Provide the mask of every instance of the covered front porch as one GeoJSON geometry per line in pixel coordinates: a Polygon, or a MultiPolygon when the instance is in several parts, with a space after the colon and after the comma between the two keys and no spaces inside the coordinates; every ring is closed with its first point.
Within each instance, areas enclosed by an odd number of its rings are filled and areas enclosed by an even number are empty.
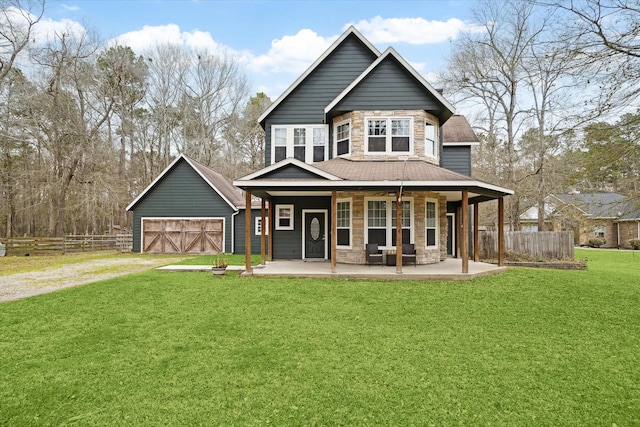
{"type": "MultiPolygon", "coordinates": [[[[268,265],[286,259],[306,259],[318,254],[328,267],[328,274],[337,275],[351,268],[363,274],[371,274],[366,271],[365,248],[373,242],[384,252],[385,263],[394,267],[383,267],[385,272],[395,270],[395,274],[402,274],[421,267],[456,266],[460,274],[475,276],[472,265],[479,265],[478,234],[478,204],[491,200],[498,200],[498,229],[503,231],[504,215],[503,196],[513,194],[510,190],[475,180],[422,161],[390,162],[347,161],[338,158],[310,166],[291,158],[233,183],[245,191],[246,203],[250,203],[253,195],[269,201],[270,210],[262,209],[261,224],[268,224],[261,229],[262,264],[267,264],[265,271],[273,271],[268,265]],[[414,262],[417,266],[403,266],[402,243],[410,243],[415,253],[414,262]],[[450,235],[456,241],[453,256],[458,259],[456,264],[446,263],[450,235]],[[306,242],[318,240],[319,249],[306,253],[306,242]],[[448,210],[455,210],[451,225],[448,210]],[[315,224],[305,219],[316,217],[315,224]],[[390,256],[395,257],[395,262],[388,262],[390,256]]],[[[250,242],[252,231],[249,226],[245,231],[246,253],[245,274],[252,274],[250,242]]],[[[502,267],[504,259],[504,238],[500,235],[498,267],[502,267]]],[[[311,269],[312,263],[307,263],[299,274],[306,275],[311,269]]],[[[425,275],[431,274],[421,268],[425,275]]]]}

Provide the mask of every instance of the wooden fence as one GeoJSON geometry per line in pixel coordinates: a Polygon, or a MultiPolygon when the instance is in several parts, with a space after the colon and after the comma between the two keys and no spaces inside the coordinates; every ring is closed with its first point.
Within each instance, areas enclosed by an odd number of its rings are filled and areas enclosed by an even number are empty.
{"type": "MultiPolygon", "coordinates": [[[[532,257],[539,257],[545,260],[564,260],[569,259],[573,260],[574,256],[574,241],[573,232],[568,232],[505,232],[505,252],[508,254],[513,254],[532,257]]],[[[479,235],[480,255],[480,259],[498,259],[498,231],[481,231],[479,235]]]]}
{"type": "Polygon", "coordinates": [[[19,238],[9,238],[3,240],[7,257],[8,256],[43,255],[57,255],[70,253],[99,251],[108,250],[116,250],[120,252],[130,252],[132,248],[132,234],[116,234],[114,235],[68,235],[64,237],[53,238],[45,237],[19,238]]]}

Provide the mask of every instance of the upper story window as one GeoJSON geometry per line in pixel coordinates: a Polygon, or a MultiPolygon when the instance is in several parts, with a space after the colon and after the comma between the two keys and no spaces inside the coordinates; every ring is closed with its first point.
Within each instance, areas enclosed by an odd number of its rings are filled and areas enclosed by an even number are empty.
{"type": "Polygon", "coordinates": [[[437,147],[438,149],[436,126],[432,123],[428,121],[425,121],[425,155],[430,157],[437,158],[437,147]]]}
{"type": "Polygon", "coordinates": [[[365,147],[366,154],[409,154],[413,152],[412,122],[412,118],[370,118],[366,120],[367,128],[365,147]]]}
{"type": "Polygon", "coordinates": [[[339,123],[335,126],[334,133],[334,138],[335,156],[338,156],[350,154],[351,130],[351,122],[349,121],[339,123]]]}
{"type": "Polygon", "coordinates": [[[271,164],[275,163],[289,157],[293,157],[306,163],[310,163],[328,160],[327,125],[274,125],[272,128],[273,141],[271,153],[271,164]]]}

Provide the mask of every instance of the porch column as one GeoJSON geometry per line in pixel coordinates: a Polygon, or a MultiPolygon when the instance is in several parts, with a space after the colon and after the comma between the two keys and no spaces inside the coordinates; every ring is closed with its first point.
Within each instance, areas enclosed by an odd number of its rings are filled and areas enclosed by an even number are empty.
{"type": "Polygon", "coordinates": [[[252,274],[251,257],[251,193],[248,189],[245,192],[245,258],[245,273],[252,274]]]}
{"type": "Polygon", "coordinates": [[[261,201],[261,265],[266,265],[266,253],[265,249],[266,239],[265,240],[266,234],[266,227],[267,225],[265,212],[266,210],[266,202],[264,198],[261,201]]]}
{"type": "Polygon", "coordinates": [[[268,215],[268,221],[267,225],[268,227],[267,246],[268,260],[271,261],[273,260],[272,254],[273,250],[273,223],[273,208],[272,203],[270,200],[267,213],[268,215]]]}
{"type": "Polygon", "coordinates": [[[396,253],[396,274],[402,274],[402,205],[401,194],[399,190],[396,194],[396,253]]]}
{"type": "Polygon", "coordinates": [[[480,258],[479,255],[479,223],[478,225],[479,219],[479,203],[476,201],[473,205],[473,210],[474,214],[473,221],[473,258],[474,262],[478,262],[480,258]]]}
{"type": "Polygon", "coordinates": [[[334,190],[331,195],[331,259],[331,272],[336,274],[337,242],[337,192],[334,190]]]}
{"type": "Polygon", "coordinates": [[[462,200],[461,213],[462,229],[460,241],[461,254],[462,264],[462,273],[464,274],[469,272],[468,239],[469,239],[468,220],[468,191],[463,189],[462,194],[462,200]]]}
{"type": "Polygon", "coordinates": [[[504,266],[504,253],[505,249],[504,232],[504,199],[499,197],[498,202],[498,266],[504,266]]]}
{"type": "Polygon", "coordinates": [[[455,221],[455,225],[456,230],[455,235],[455,247],[454,254],[455,258],[460,258],[460,254],[461,246],[460,246],[462,230],[461,227],[461,222],[462,210],[460,206],[456,207],[455,221]]]}

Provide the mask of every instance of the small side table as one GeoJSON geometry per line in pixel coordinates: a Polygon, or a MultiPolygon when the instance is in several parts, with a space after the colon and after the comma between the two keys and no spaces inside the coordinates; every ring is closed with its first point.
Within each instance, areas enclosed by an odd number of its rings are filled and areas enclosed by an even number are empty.
{"type": "Polygon", "coordinates": [[[396,250],[387,250],[386,253],[386,265],[389,266],[396,266],[396,250]]]}

